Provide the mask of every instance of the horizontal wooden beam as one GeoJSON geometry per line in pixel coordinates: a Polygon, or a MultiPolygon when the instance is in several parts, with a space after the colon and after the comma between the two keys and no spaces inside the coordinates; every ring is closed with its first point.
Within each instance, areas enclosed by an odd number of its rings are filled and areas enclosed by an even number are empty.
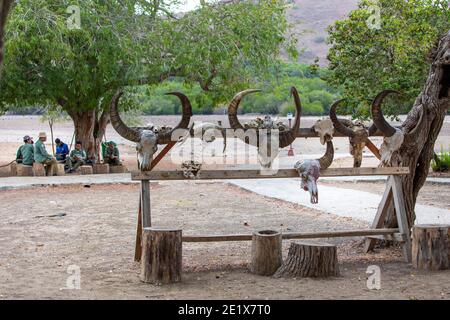
{"type": "MultiPolygon", "coordinates": [[[[247,170],[232,169],[230,170],[201,170],[198,177],[196,179],[200,180],[215,179],[256,179],[279,178],[298,178],[298,172],[294,169],[279,169],[274,175],[261,174],[261,171],[253,169],[247,170]]],[[[363,167],[361,168],[331,168],[321,171],[320,177],[353,176],[393,175],[404,175],[409,174],[409,167],[363,167]]],[[[179,170],[165,171],[153,170],[155,171],[135,171],[131,172],[131,176],[132,180],[190,180],[184,176],[183,171],[179,170]]]]}
{"type": "MultiPolygon", "coordinates": [[[[369,229],[351,230],[335,231],[313,232],[308,233],[290,232],[282,233],[282,239],[308,239],[327,238],[346,237],[369,236],[376,236],[393,235],[398,233],[400,229],[394,228],[389,229],[369,229]]],[[[252,241],[252,234],[235,234],[233,235],[185,235],[181,238],[183,242],[213,242],[236,241],[252,241]]]]}

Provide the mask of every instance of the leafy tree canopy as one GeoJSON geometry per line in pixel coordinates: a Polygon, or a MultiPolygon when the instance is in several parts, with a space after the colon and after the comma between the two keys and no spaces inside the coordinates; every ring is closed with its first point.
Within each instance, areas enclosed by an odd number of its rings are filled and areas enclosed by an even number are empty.
{"type": "Polygon", "coordinates": [[[438,37],[450,29],[450,10],[448,0],[362,0],[358,8],[350,13],[348,18],[337,22],[329,28],[329,42],[331,46],[328,57],[331,71],[328,80],[331,85],[342,87],[344,97],[349,98],[347,110],[342,110],[360,117],[367,117],[369,113],[369,102],[380,91],[388,88],[395,89],[403,93],[402,97],[396,98],[395,103],[386,104],[386,113],[394,116],[409,110],[424,84],[428,72],[429,64],[427,57],[438,37]],[[380,10],[380,28],[368,28],[373,24],[377,6],[380,10]]]}
{"type": "Polygon", "coordinates": [[[204,91],[215,92],[218,100],[250,82],[250,74],[263,72],[268,64],[277,58],[280,48],[285,47],[295,56],[293,40],[284,38],[285,32],[288,27],[284,14],[285,6],[282,0],[262,0],[255,4],[251,1],[242,1],[236,4],[219,5],[215,4],[203,4],[198,10],[177,16],[171,11],[176,2],[170,1],[122,0],[21,0],[16,5],[7,24],[4,70],[0,85],[0,100],[3,106],[12,105],[61,105],[68,113],[95,109],[102,111],[117,88],[158,83],[173,76],[181,77],[185,82],[197,82],[204,91]],[[67,8],[72,5],[78,5],[80,9],[80,28],[74,28],[67,23],[72,13],[67,13],[67,8]]]}

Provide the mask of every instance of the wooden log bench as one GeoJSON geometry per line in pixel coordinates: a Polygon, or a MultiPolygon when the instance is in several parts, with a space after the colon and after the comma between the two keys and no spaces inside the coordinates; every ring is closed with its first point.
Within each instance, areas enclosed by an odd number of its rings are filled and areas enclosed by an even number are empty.
{"type": "Polygon", "coordinates": [[[46,169],[44,164],[36,162],[34,162],[33,165],[33,175],[36,176],[46,176],[46,169]]]}
{"type": "Polygon", "coordinates": [[[89,175],[93,174],[93,167],[89,165],[82,165],[81,167],[80,165],[80,170],[82,175],[89,175]]]}
{"type": "Polygon", "coordinates": [[[282,261],[282,236],[280,232],[272,230],[255,231],[252,236],[252,255],[251,272],[258,275],[269,276],[273,275],[281,265],[282,261]]]}
{"type": "Polygon", "coordinates": [[[289,278],[302,277],[321,277],[321,278],[333,276],[334,277],[339,276],[339,267],[336,246],[326,243],[322,243],[307,241],[293,241],[290,246],[288,256],[274,275],[275,278],[285,277],[289,278]]]}
{"type": "Polygon", "coordinates": [[[412,240],[412,263],[414,268],[421,270],[426,270],[433,271],[449,269],[450,267],[450,225],[416,225],[413,227],[412,240]]]}
{"type": "Polygon", "coordinates": [[[17,164],[16,168],[17,172],[17,176],[34,176],[33,170],[33,166],[29,165],[17,164]]]}
{"type": "Polygon", "coordinates": [[[109,164],[103,163],[97,163],[93,165],[93,173],[96,174],[108,174],[110,172],[110,168],[109,164]]]}
{"type": "Polygon", "coordinates": [[[175,229],[145,228],[144,227],[142,237],[142,247],[141,270],[140,278],[142,282],[160,285],[161,284],[168,284],[181,281],[182,261],[182,231],[175,229]]]}

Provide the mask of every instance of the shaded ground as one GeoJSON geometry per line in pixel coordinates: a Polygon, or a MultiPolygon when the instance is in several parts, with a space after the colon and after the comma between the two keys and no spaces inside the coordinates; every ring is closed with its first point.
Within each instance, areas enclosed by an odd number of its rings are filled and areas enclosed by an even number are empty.
{"type": "MultiPolygon", "coordinates": [[[[238,298],[247,299],[282,298],[303,299],[307,298],[430,299],[450,299],[450,270],[432,273],[417,273],[404,263],[397,248],[381,250],[374,254],[363,254],[359,239],[336,239],[328,241],[338,244],[342,277],[327,280],[307,279],[276,279],[251,275],[247,272],[250,250],[250,242],[197,244],[185,244],[183,248],[183,283],[161,287],[144,284],[139,281],[139,265],[133,262],[138,186],[117,185],[111,186],[37,188],[26,191],[0,191],[0,299],[48,298],[181,299],[238,298]],[[373,264],[380,265],[382,272],[381,291],[371,291],[366,288],[366,267],[373,264]],[[65,286],[68,275],[66,271],[68,265],[78,265],[81,269],[81,290],[60,290],[65,286]],[[46,217],[59,214],[66,214],[60,217],[46,217]]],[[[152,184],[153,224],[162,227],[181,227],[186,234],[250,232],[255,229],[269,228],[302,231],[334,230],[367,227],[367,223],[326,214],[300,206],[259,196],[223,183],[183,182],[152,184]]],[[[285,255],[289,241],[284,241],[285,255]]]]}

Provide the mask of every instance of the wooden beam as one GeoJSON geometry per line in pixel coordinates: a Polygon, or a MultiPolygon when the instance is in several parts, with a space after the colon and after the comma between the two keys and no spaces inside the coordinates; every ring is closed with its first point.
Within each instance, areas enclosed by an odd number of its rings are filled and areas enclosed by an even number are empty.
{"type": "Polygon", "coordinates": [[[370,139],[368,138],[366,141],[366,147],[376,156],[378,160],[381,160],[381,155],[378,148],[374,145],[370,139]]]}
{"type": "MultiPolygon", "coordinates": [[[[290,232],[282,233],[282,239],[309,239],[324,238],[347,237],[367,236],[384,235],[392,235],[398,233],[400,229],[394,228],[390,229],[372,229],[352,230],[334,231],[316,232],[306,233],[290,232]]],[[[252,234],[236,234],[234,235],[187,235],[182,237],[183,242],[212,242],[235,241],[252,241],[252,234]]]]}
{"type": "MultiPolygon", "coordinates": [[[[196,180],[217,179],[256,179],[279,178],[298,178],[298,172],[294,169],[280,169],[273,175],[262,175],[260,170],[250,169],[252,170],[240,170],[234,169],[230,170],[201,170],[196,180]]],[[[321,171],[321,177],[348,176],[362,176],[385,175],[404,175],[409,174],[409,167],[386,167],[374,168],[364,167],[362,168],[331,168],[321,171]]],[[[147,172],[133,171],[131,175],[132,180],[189,180],[183,176],[182,170],[175,170],[173,171],[145,171],[147,172]]]]}
{"type": "Polygon", "coordinates": [[[151,171],[163,158],[173,147],[176,143],[177,142],[171,142],[167,144],[152,161],[150,169],[151,171]]]}

